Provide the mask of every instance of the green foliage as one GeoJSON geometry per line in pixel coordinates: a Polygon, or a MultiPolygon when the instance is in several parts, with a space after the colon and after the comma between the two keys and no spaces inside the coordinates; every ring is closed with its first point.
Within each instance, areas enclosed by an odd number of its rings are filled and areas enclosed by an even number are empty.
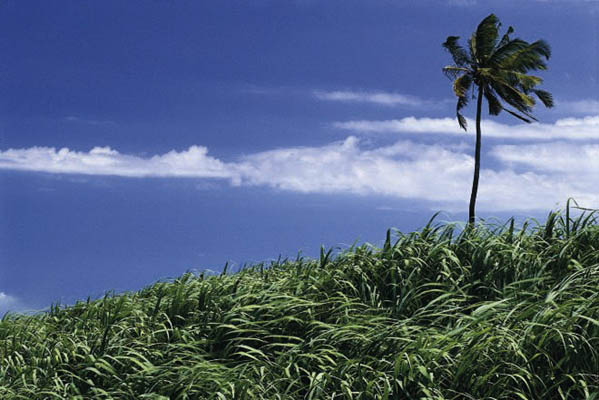
{"type": "Polygon", "coordinates": [[[518,230],[512,220],[503,226],[483,225],[462,230],[454,225],[428,225],[419,232],[388,234],[382,249],[363,244],[335,256],[323,249],[318,260],[283,261],[250,267],[234,274],[208,275],[187,274],[171,282],[159,282],[136,293],[110,296],[65,307],[53,307],[49,312],[32,316],[9,314],[0,321],[0,399],[444,399],[599,399],[599,226],[592,211],[571,218],[569,206],[565,215],[552,213],[544,225],[528,223],[518,230]]]}
{"type": "Polygon", "coordinates": [[[468,92],[472,82],[481,88],[489,104],[489,113],[496,116],[503,110],[523,121],[530,122],[535,119],[531,114],[535,101],[532,95],[537,96],[546,107],[553,107],[553,98],[550,93],[536,88],[543,80],[539,77],[526,74],[530,71],[547,69],[545,60],[549,59],[551,53],[549,45],[545,41],[540,40],[530,43],[518,38],[509,38],[514,31],[511,26],[498,41],[501,24],[495,15],[491,14],[481,22],[469,40],[468,52],[459,45],[457,36],[448,36],[443,46],[451,54],[454,64],[443,67],[443,72],[454,81],[453,89],[458,100],[456,110],[459,126],[466,130],[467,126],[461,110],[468,102],[468,92]],[[515,109],[510,109],[503,105],[503,101],[515,109]]]}

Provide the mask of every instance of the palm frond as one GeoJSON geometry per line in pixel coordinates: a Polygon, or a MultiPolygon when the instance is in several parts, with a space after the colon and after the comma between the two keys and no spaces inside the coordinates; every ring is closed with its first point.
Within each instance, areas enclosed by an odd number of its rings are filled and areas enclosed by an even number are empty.
{"type": "Polygon", "coordinates": [[[458,101],[456,107],[456,116],[458,120],[459,125],[465,132],[467,129],[467,123],[466,119],[460,112],[461,109],[465,107],[468,103],[468,96],[463,96],[458,98],[458,101]]]}
{"type": "Polygon", "coordinates": [[[521,119],[526,122],[530,122],[530,120],[537,120],[531,115],[532,107],[523,104],[521,99],[517,96],[510,92],[507,92],[503,86],[499,85],[492,85],[493,89],[496,93],[499,98],[509,105],[517,110],[518,114],[510,110],[502,105],[502,109],[519,119],[521,119]]]}
{"type": "Polygon", "coordinates": [[[528,86],[534,81],[536,82],[536,78],[528,79],[528,75],[523,74],[513,71],[506,71],[490,68],[478,68],[477,72],[484,80],[490,84],[493,84],[493,88],[499,93],[501,97],[508,96],[514,97],[514,101],[521,102],[524,107],[531,107],[535,104],[533,98],[527,95],[530,89],[528,86]],[[524,83],[520,81],[524,79],[524,83]],[[502,87],[504,89],[498,89],[502,87]]]}
{"type": "Polygon", "coordinates": [[[541,101],[546,107],[550,108],[554,106],[554,103],[552,94],[546,91],[542,90],[535,89],[533,91],[541,101]]]}
{"type": "Polygon", "coordinates": [[[484,95],[487,100],[489,109],[489,114],[494,115],[498,115],[503,109],[503,107],[500,102],[493,90],[488,86],[484,88],[484,95]]]}
{"type": "Polygon", "coordinates": [[[532,123],[533,121],[531,120],[537,121],[535,118],[528,115],[525,117],[517,113],[506,108],[503,108],[503,110],[504,110],[513,116],[527,123],[532,123]]]}
{"type": "Polygon", "coordinates": [[[539,40],[515,52],[505,59],[501,64],[501,68],[508,70],[512,70],[525,73],[531,70],[547,70],[547,65],[541,58],[549,59],[550,55],[550,49],[548,44],[542,40],[539,40]]]}
{"type": "Polygon", "coordinates": [[[521,112],[526,113],[530,113],[535,103],[534,98],[524,93],[513,86],[503,79],[496,76],[494,80],[489,82],[493,88],[500,96],[502,98],[521,112]]]}
{"type": "Polygon", "coordinates": [[[501,67],[502,61],[512,55],[516,52],[524,49],[530,45],[529,43],[519,38],[516,38],[503,43],[503,39],[493,53],[488,63],[492,66],[501,67]]]}
{"type": "Polygon", "coordinates": [[[473,45],[474,47],[476,59],[481,63],[488,59],[491,55],[497,43],[498,31],[500,24],[499,20],[494,14],[490,14],[479,24],[475,33],[473,45]]]}
{"type": "Polygon", "coordinates": [[[470,61],[468,54],[464,48],[458,44],[459,36],[449,36],[446,40],[442,45],[451,55],[454,61],[457,66],[462,66],[467,65],[470,61]]]}
{"type": "Polygon", "coordinates": [[[499,95],[509,104],[517,108],[520,113],[518,113],[503,106],[500,101],[497,95],[491,87],[487,86],[484,91],[485,98],[486,98],[489,104],[489,113],[492,115],[497,115],[503,110],[504,110],[511,115],[527,123],[531,123],[533,121],[537,121],[537,119],[530,114],[527,110],[515,101],[510,96],[506,95],[499,95]]]}
{"type": "Polygon", "coordinates": [[[475,65],[478,61],[476,55],[476,35],[474,32],[468,40],[468,48],[470,53],[471,63],[475,65]]]}
{"type": "Polygon", "coordinates": [[[443,73],[449,78],[449,79],[454,80],[459,76],[464,73],[469,73],[472,71],[466,68],[453,65],[449,65],[442,68],[443,73]]]}
{"type": "Polygon", "coordinates": [[[550,45],[545,41],[543,40],[539,40],[534,42],[530,45],[531,49],[530,50],[534,52],[540,56],[544,56],[547,61],[550,58],[551,54],[551,50],[550,45]]]}
{"type": "Polygon", "coordinates": [[[542,83],[543,79],[539,77],[531,75],[522,74],[520,73],[516,73],[515,76],[517,78],[519,85],[520,86],[526,91],[532,90],[536,86],[542,83]]]}
{"type": "Polygon", "coordinates": [[[501,48],[505,45],[510,41],[509,36],[511,34],[515,31],[514,30],[512,26],[509,26],[507,31],[506,32],[503,36],[499,43],[498,42],[497,48],[501,48]]]}
{"type": "Polygon", "coordinates": [[[470,88],[473,80],[471,74],[464,74],[459,77],[454,81],[453,86],[453,91],[457,97],[465,97],[467,92],[470,88]]]}
{"type": "Polygon", "coordinates": [[[510,85],[515,87],[519,87],[526,93],[534,89],[535,87],[543,82],[543,79],[539,77],[522,73],[515,71],[506,71],[503,75],[506,81],[510,83],[510,85]]]}

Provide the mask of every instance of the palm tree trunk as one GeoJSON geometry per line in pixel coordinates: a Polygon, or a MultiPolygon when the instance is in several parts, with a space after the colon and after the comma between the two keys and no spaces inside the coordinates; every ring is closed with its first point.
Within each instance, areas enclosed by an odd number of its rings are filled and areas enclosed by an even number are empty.
{"type": "Polygon", "coordinates": [[[469,208],[469,218],[468,222],[469,226],[473,227],[475,222],[475,207],[478,188],[480,168],[481,136],[481,115],[483,92],[483,85],[480,83],[478,90],[476,124],[476,132],[475,155],[474,175],[473,180],[469,208]]]}

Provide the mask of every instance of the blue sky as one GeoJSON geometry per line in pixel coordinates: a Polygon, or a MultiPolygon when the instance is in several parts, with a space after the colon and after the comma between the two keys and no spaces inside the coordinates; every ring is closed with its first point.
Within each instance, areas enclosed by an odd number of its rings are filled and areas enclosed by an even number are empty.
{"type": "MultiPolygon", "coordinates": [[[[471,181],[473,134],[460,132],[454,117],[455,103],[449,82],[440,69],[451,61],[440,45],[449,34],[467,38],[481,19],[492,12],[519,37],[529,41],[544,38],[553,50],[543,88],[553,93],[558,106],[550,110],[537,108],[538,124],[524,125],[503,115],[483,122],[483,161],[478,208],[482,217],[541,217],[573,196],[584,206],[599,208],[599,38],[597,1],[351,0],[155,1],[50,2],[6,0],[0,4],[1,37],[0,88],[0,311],[44,308],[53,302],[101,296],[106,290],[132,290],[191,269],[219,271],[227,260],[235,266],[285,256],[316,255],[320,245],[344,248],[355,241],[379,243],[388,227],[409,231],[421,227],[435,211],[444,210],[443,220],[464,220],[471,181]]],[[[473,119],[472,107],[465,114],[473,119]]]]}

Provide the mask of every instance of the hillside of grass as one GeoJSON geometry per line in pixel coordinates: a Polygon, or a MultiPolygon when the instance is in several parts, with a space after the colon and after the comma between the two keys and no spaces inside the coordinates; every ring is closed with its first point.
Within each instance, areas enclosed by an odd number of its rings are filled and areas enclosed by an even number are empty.
{"type": "Polygon", "coordinates": [[[460,231],[453,225],[431,225],[411,234],[389,233],[382,249],[366,245],[352,248],[336,256],[323,251],[319,260],[296,260],[253,266],[234,274],[208,275],[187,274],[171,282],[160,282],[135,293],[117,295],[57,308],[35,316],[6,315],[0,323],[0,399],[515,399],[599,399],[599,226],[593,213],[585,213],[576,218],[552,213],[544,224],[531,223],[517,230],[512,222],[500,227],[487,225],[460,231]]]}

